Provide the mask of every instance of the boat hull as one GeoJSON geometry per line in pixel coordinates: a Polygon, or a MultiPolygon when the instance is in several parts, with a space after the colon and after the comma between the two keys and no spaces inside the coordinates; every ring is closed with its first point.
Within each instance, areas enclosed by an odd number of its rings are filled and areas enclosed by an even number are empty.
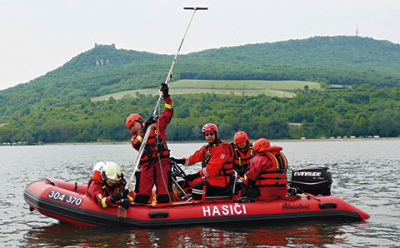
{"type": "Polygon", "coordinates": [[[314,196],[310,195],[296,196],[290,196],[280,199],[267,202],[263,201],[247,202],[235,202],[229,198],[221,199],[207,199],[203,202],[176,202],[161,204],[133,204],[126,212],[126,217],[118,217],[118,207],[112,207],[104,209],[100,207],[91,199],[84,195],[87,185],[57,181],[44,181],[33,182],[24,190],[24,198],[31,208],[45,215],[65,222],[83,226],[144,226],[149,227],[194,224],[249,221],[267,221],[289,219],[317,219],[339,218],[347,220],[361,220],[370,218],[368,214],[336,196],[314,196]]]}

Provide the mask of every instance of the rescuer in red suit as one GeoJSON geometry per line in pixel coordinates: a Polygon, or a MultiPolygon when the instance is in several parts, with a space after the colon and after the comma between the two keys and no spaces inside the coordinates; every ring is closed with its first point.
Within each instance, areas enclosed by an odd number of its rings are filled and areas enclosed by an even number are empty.
{"type": "Polygon", "coordinates": [[[239,131],[235,133],[234,138],[234,143],[231,143],[234,153],[234,168],[237,173],[242,177],[243,177],[245,173],[249,170],[249,166],[251,158],[253,158],[254,154],[253,146],[252,142],[250,142],[247,134],[243,131],[239,131]]]}
{"type": "Polygon", "coordinates": [[[136,113],[132,114],[127,118],[126,123],[127,128],[131,130],[131,142],[134,149],[139,150],[147,129],[153,124],[155,125],[152,129],[139,164],[140,168],[136,175],[136,182],[135,191],[137,194],[135,198],[135,202],[140,203],[148,203],[151,197],[153,185],[157,186],[156,187],[157,203],[166,203],[170,201],[170,197],[169,194],[172,190],[170,175],[170,166],[169,151],[166,142],[165,131],[173,115],[174,110],[172,106],[172,102],[167,84],[163,83],[160,90],[162,92],[165,104],[165,110],[159,117],[150,117],[144,124],[142,117],[136,113]]]}
{"type": "Polygon", "coordinates": [[[127,209],[129,207],[130,201],[133,201],[133,197],[129,194],[131,190],[124,189],[126,183],[121,172],[119,167],[116,163],[112,162],[100,162],[95,165],[94,170],[93,176],[88,183],[86,195],[92,198],[100,207],[105,208],[112,206],[117,206],[119,205],[127,209]]]}
{"type": "Polygon", "coordinates": [[[238,195],[234,196],[234,200],[240,197],[247,197],[260,200],[269,200],[281,197],[286,196],[288,189],[286,171],[288,167],[287,159],[281,151],[283,147],[271,146],[268,140],[263,138],[256,141],[254,145],[255,157],[251,158],[249,171],[244,176],[242,185],[238,195]]]}
{"type": "Polygon", "coordinates": [[[230,144],[223,141],[218,138],[218,130],[216,125],[212,123],[209,123],[203,126],[202,131],[203,135],[208,143],[195,152],[194,154],[187,158],[180,159],[170,158],[176,162],[176,163],[188,166],[192,165],[198,162],[202,162],[202,169],[197,173],[187,176],[186,179],[189,185],[192,186],[192,198],[195,200],[199,200],[204,199],[205,196],[215,196],[220,195],[227,191],[230,180],[230,176],[233,171],[233,152],[230,144]]]}

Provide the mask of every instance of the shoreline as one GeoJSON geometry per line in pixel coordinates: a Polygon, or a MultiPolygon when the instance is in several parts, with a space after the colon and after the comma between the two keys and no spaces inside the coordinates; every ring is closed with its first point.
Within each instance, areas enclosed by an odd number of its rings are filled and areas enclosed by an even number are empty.
{"type": "MultiPolygon", "coordinates": [[[[400,137],[396,137],[384,138],[344,138],[336,139],[338,138],[332,139],[279,139],[275,140],[273,139],[269,139],[270,142],[324,142],[330,141],[328,142],[350,141],[373,141],[396,140],[400,140],[400,137]]],[[[130,144],[130,141],[97,141],[95,142],[75,142],[53,143],[29,144],[0,144],[0,147],[4,147],[17,146],[15,147],[24,146],[34,146],[57,145],[125,145],[130,144]]],[[[205,143],[205,140],[200,140],[196,141],[166,141],[170,144],[187,143],[205,143]]],[[[233,140],[224,140],[232,144],[233,140]]],[[[251,142],[255,143],[255,140],[251,142]]]]}

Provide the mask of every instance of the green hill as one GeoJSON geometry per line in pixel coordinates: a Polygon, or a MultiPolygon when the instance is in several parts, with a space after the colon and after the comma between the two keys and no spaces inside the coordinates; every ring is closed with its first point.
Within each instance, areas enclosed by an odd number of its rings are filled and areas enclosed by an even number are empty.
{"type": "Polygon", "coordinates": [[[214,63],[229,63],[236,64],[240,61],[244,61],[261,67],[271,65],[284,65],[298,67],[304,67],[334,69],[332,68],[358,71],[400,76],[400,64],[397,62],[400,54],[400,45],[392,43],[388,41],[381,41],[368,38],[350,36],[339,36],[335,37],[317,37],[301,40],[293,40],[271,43],[267,43],[217,49],[213,49],[189,55],[197,60],[207,60],[214,63]]]}
{"type": "MultiPolygon", "coordinates": [[[[171,83],[176,108],[173,124],[167,129],[172,140],[196,139],[201,125],[212,120],[222,126],[223,134],[230,137],[235,130],[242,129],[249,130],[252,137],[267,135],[272,138],[282,138],[354,135],[358,136],[375,134],[387,137],[399,136],[400,124],[399,90],[400,84],[400,44],[360,37],[339,36],[335,37],[323,37],[213,49],[179,56],[171,83]],[[297,129],[290,127],[289,123],[302,123],[297,129]],[[321,84],[324,90],[318,89],[321,84]]],[[[174,56],[118,49],[113,45],[97,45],[92,49],[78,55],[59,68],[31,81],[0,92],[0,141],[6,142],[19,141],[38,142],[93,141],[101,139],[126,140],[126,133],[123,125],[125,117],[133,112],[140,112],[145,118],[152,113],[156,99],[157,89],[164,80],[174,56]]]]}
{"type": "MultiPolygon", "coordinates": [[[[277,81],[281,80],[310,81],[329,84],[342,85],[361,85],[366,83],[377,86],[399,86],[400,78],[400,64],[397,60],[400,56],[400,45],[385,41],[380,41],[369,38],[341,36],[335,37],[317,37],[301,40],[293,40],[271,43],[254,44],[216,49],[212,49],[180,56],[174,69],[175,73],[173,80],[186,79],[209,80],[262,80],[277,81]]],[[[118,92],[156,87],[164,81],[173,58],[173,55],[164,55],[120,49],[116,49],[114,45],[96,45],[93,49],[78,55],[59,68],[29,82],[4,90],[0,92],[0,115],[9,115],[19,105],[29,105],[51,98],[59,99],[63,101],[75,99],[77,97],[96,97],[118,92]]]]}

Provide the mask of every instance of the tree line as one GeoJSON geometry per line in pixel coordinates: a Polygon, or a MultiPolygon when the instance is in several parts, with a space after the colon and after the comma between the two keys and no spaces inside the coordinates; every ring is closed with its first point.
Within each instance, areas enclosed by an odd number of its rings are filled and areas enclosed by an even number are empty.
{"type": "MultiPolygon", "coordinates": [[[[222,95],[211,93],[192,95],[172,95],[173,105],[176,110],[166,133],[168,141],[189,141],[202,139],[201,127],[208,122],[212,122],[218,125],[220,137],[230,141],[237,130],[245,130],[251,138],[267,137],[271,139],[299,139],[300,137],[315,138],[335,136],[361,136],[378,135],[382,137],[398,137],[400,133],[400,91],[396,88],[375,88],[369,85],[364,85],[358,87],[341,90],[326,90],[296,91],[296,97],[290,99],[284,98],[268,97],[264,95],[250,96],[222,95]]],[[[15,111],[7,119],[7,125],[0,127],[0,142],[15,142],[22,141],[32,144],[40,142],[48,143],[63,142],[125,141],[129,140],[129,132],[126,128],[125,121],[128,115],[135,112],[141,114],[144,120],[151,116],[158,97],[138,94],[134,97],[126,97],[120,100],[110,98],[106,101],[93,102],[89,97],[78,97],[72,100],[65,101],[54,98],[45,99],[39,104],[27,105],[15,111]]]]}

